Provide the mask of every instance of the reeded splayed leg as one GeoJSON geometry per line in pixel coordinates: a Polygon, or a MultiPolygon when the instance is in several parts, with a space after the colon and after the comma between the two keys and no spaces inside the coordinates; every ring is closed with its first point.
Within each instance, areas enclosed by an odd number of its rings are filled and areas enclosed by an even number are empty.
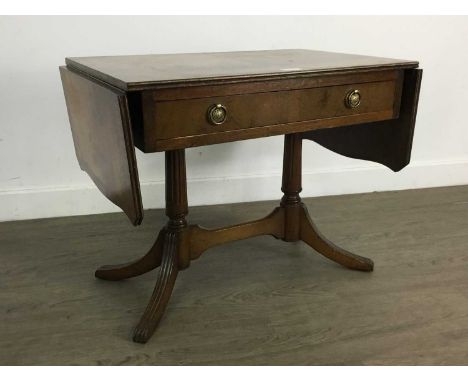
{"type": "Polygon", "coordinates": [[[168,302],[171,296],[178,272],[178,247],[177,232],[166,231],[163,241],[164,241],[161,266],[159,270],[158,278],[151,297],[146,309],[141,318],[139,323],[134,331],[133,337],[133,341],[140,343],[146,343],[157,328],[159,322],[163,315],[168,302]]]}
{"type": "Polygon", "coordinates": [[[285,138],[283,165],[283,175],[282,190],[284,194],[280,205],[285,209],[285,230],[284,241],[293,241],[302,240],[322,255],[348,268],[363,271],[373,271],[373,260],[356,255],[337,246],[323,236],[316,227],[309,215],[306,207],[301,201],[299,194],[302,190],[301,185],[301,178],[302,140],[300,134],[287,134],[285,138]]]}
{"type": "Polygon", "coordinates": [[[165,152],[166,202],[166,214],[169,219],[167,226],[161,231],[163,244],[161,266],[156,284],[149,302],[134,332],[133,341],[141,343],[146,343],[155,331],[162,317],[173,290],[179,269],[187,267],[190,261],[189,254],[188,228],[185,217],[188,213],[185,155],[184,150],[174,150],[165,152]]]}
{"type": "Polygon", "coordinates": [[[371,259],[354,254],[346,250],[341,248],[330,241],[322,235],[310,217],[306,207],[302,205],[300,216],[300,226],[301,224],[300,236],[301,240],[305,242],[315,250],[324,256],[348,268],[361,271],[372,271],[374,267],[374,263],[371,259]]]}

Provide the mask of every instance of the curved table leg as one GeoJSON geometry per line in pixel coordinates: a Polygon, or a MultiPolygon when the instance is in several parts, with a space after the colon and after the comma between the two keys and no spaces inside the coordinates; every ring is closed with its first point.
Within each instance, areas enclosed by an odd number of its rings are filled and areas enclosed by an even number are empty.
{"type": "Polygon", "coordinates": [[[138,260],[118,265],[105,265],[96,270],[95,277],[105,280],[117,281],[141,275],[150,271],[158,267],[161,263],[162,253],[163,231],[160,232],[156,241],[148,253],[138,260]]]}
{"type": "Polygon", "coordinates": [[[162,260],[158,278],[150,300],[142,317],[134,332],[133,341],[140,343],[146,343],[154,332],[163,314],[172,292],[178,273],[178,236],[176,232],[168,232],[164,237],[164,243],[162,253],[162,260]]]}
{"type": "Polygon", "coordinates": [[[374,264],[372,260],[352,253],[335,245],[322,235],[310,217],[306,208],[303,204],[302,206],[300,216],[300,239],[324,256],[348,268],[356,270],[369,272],[373,270],[374,264]]]}

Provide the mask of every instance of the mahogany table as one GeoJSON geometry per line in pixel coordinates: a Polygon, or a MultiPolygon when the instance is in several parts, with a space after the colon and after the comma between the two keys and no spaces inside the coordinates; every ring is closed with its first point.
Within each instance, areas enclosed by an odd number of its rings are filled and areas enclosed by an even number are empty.
{"type": "Polygon", "coordinates": [[[207,249],[222,244],[259,235],[269,235],[287,242],[302,240],[324,256],[349,268],[362,271],[373,271],[373,261],[340,248],[322,236],[311,219],[300,197],[302,140],[308,138],[341,155],[378,162],[397,172],[409,163],[422,73],[416,61],[400,60],[308,50],[276,50],[268,51],[69,58],[60,70],[77,158],[82,169],[87,172],[104,195],[123,210],[135,226],[144,218],[134,145],[145,153],[165,151],[166,205],[167,225],[161,229],[153,246],[141,259],[125,264],[100,267],[95,274],[97,278],[108,280],[120,280],[140,275],[160,266],[159,275],[149,303],[134,332],[134,341],[145,343],[154,332],[168,302],[179,271],[185,269],[207,249]],[[217,229],[207,229],[187,223],[188,206],[184,148],[285,134],[282,188],[284,194],[277,208],[264,219],[217,229]]]}

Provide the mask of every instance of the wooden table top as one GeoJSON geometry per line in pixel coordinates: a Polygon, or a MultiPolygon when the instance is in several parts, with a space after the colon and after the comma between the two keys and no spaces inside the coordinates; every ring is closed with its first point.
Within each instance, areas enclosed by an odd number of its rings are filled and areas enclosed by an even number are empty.
{"type": "Polygon", "coordinates": [[[310,50],[264,50],[258,51],[204,53],[172,54],[163,54],[66,58],[67,66],[126,91],[139,90],[168,86],[182,86],[186,84],[200,84],[224,81],[251,81],[260,79],[289,78],[306,75],[333,74],[355,70],[379,70],[391,68],[399,68],[403,69],[419,67],[417,61],[405,60],[310,50]]]}
{"type": "Polygon", "coordinates": [[[74,142],[80,167],[88,173],[104,195],[125,211],[134,225],[141,224],[143,210],[134,145],[144,152],[182,153],[185,148],[282,134],[312,140],[341,155],[380,163],[398,172],[409,163],[422,73],[417,61],[403,60],[306,50],[272,50],[266,51],[66,58],[67,65],[60,68],[74,142]],[[353,107],[348,104],[350,94],[359,94],[359,103],[353,107]],[[218,124],[211,113],[217,108],[224,118],[218,124]]]}

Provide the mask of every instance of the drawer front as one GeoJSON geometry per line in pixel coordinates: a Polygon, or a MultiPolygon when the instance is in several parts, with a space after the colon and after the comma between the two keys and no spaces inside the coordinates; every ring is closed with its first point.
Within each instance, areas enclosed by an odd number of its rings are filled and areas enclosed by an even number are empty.
{"type": "MultiPolygon", "coordinates": [[[[151,126],[153,138],[159,140],[232,131],[257,127],[333,118],[346,116],[355,117],[366,114],[366,121],[372,120],[368,114],[375,114],[376,120],[389,119],[394,117],[397,80],[386,81],[295,90],[281,91],[192,99],[165,101],[155,101],[151,107],[145,102],[147,106],[145,112],[145,126],[151,126]],[[226,111],[226,118],[221,124],[215,124],[209,120],[209,110],[215,105],[222,105],[226,111]],[[346,104],[346,97],[355,90],[359,91],[360,103],[356,108],[346,104]]],[[[350,124],[360,122],[360,118],[350,118],[350,124]]]]}

